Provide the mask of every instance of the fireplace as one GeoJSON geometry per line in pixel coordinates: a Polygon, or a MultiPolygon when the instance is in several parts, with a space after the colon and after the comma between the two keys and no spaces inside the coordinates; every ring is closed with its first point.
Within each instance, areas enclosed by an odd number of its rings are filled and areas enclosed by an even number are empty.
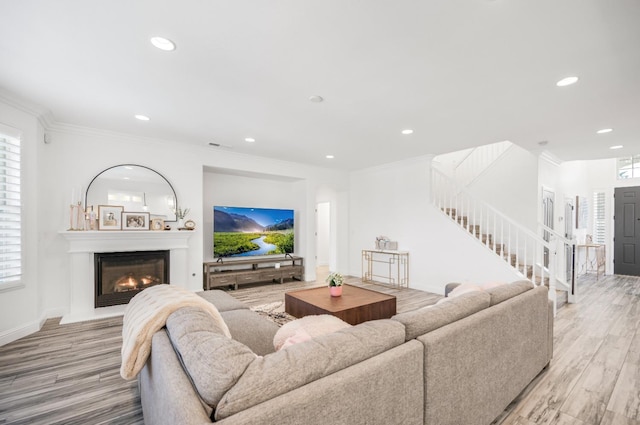
{"type": "Polygon", "coordinates": [[[95,308],[128,303],[131,298],[144,289],[157,284],[169,283],[169,270],[170,250],[157,251],[109,252],[94,254],[95,288],[95,308]]]}

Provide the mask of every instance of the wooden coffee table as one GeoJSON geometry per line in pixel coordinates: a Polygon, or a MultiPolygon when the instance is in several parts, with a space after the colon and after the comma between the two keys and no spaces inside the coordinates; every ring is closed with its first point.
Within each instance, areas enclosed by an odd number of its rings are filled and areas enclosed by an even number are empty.
{"type": "Polygon", "coordinates": [[[285,293],[285,312],[297,318],[310,315],[329,314],[335,316],[348,323],[354,325],[371,320],[389,318],[396,314],[396,297],[370,290],[350,285],[343,285],[343,294],[339,297],[330,296],[328,287],[323,287],[289,292],[285,293]]]}

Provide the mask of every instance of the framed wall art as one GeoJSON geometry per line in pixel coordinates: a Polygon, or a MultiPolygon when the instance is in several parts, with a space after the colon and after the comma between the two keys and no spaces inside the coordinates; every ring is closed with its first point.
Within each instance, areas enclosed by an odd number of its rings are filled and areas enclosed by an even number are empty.
{"type": "Polygon", "coordinates": [[[100,205],[98,207],[98,230],[122,230],[121,221],[121,217],[124,207],[122,206],[100,205]]]}
{"type": "Polygon", "coordinates": [[[150,226],[150,212],[122,212],[122,230],[149,230],[150,226]]]}

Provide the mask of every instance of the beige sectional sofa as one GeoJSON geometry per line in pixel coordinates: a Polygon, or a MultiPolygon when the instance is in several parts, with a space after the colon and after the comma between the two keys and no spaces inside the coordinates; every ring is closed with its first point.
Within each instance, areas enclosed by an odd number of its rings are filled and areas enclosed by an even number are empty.
{"type": "Polygon", "coordinates": [[[367,322],[273,352],[272,341],[278,327],[222,291],[209,291],[199,294],[217,306],[230,331],[232,339],[223,336],[209,315],[196,308],[183,308],[170,315],[165,328],[154,334],[151,354],[139,377],[143,411],[146,424],[263,424],[306,425],[351,424],[489,424],[551,360],[553,317],[545,288],[523,281],[481,292],[468,293],[439,304],[383,320],[367,322]]]}

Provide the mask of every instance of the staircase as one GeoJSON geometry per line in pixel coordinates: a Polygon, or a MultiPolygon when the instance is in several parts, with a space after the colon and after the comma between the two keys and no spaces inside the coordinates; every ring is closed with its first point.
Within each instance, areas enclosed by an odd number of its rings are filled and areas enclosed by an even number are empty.
{"type": "Polygon", "coordinates": [[[468,187],[477,179],[510,148],[513,144],[508,141],[500,142],[476,147],[470,150],[468,154],[460,161],[456,164],[453,175],[456,182],[463,187],[468,187]]]}
{"type": "Polygon", "coordinates": [[[549,284],[549,279],[548,275],[543,277],[534,275],[534,267],[530,264],[526,264],[526,262],[521,262],[517,254],[510,254],[504,243],[495,243],[492,233],[483,233],[479,224],[469,224],[469,218],[465,215],[459,215],[455,208],[445,208],[444,213],[459,224],[491,251],[498,255],[508,263],[524,277],[531,280],[535,279],[538,285],[542,280],[547,287],[549,284]]]}
{"type": "MultiPolygon", "coordinates": [[[[436,169],[432,168],[431,188],[432,202],[435,206],[463,229],[479,243],[502,259],[522,277],[530,280],[536,285],[546,285],[549,289],[549,297],[554,303],[554,315],[558,301],[556,290],[567,292],[567,302],[575,302],[575,277],[569,283],[560,278],[566,263],[567,252],[574,252],[575,241],[569,240],[546,226],[540,225],[540,235],[521,225],[489,205],[475,198],[470,192],[436,169]],[[566,246],[573,247],[567,250],[566,246]]],[[[570,264],[576,264],[572,257],[570,264]]]]}

